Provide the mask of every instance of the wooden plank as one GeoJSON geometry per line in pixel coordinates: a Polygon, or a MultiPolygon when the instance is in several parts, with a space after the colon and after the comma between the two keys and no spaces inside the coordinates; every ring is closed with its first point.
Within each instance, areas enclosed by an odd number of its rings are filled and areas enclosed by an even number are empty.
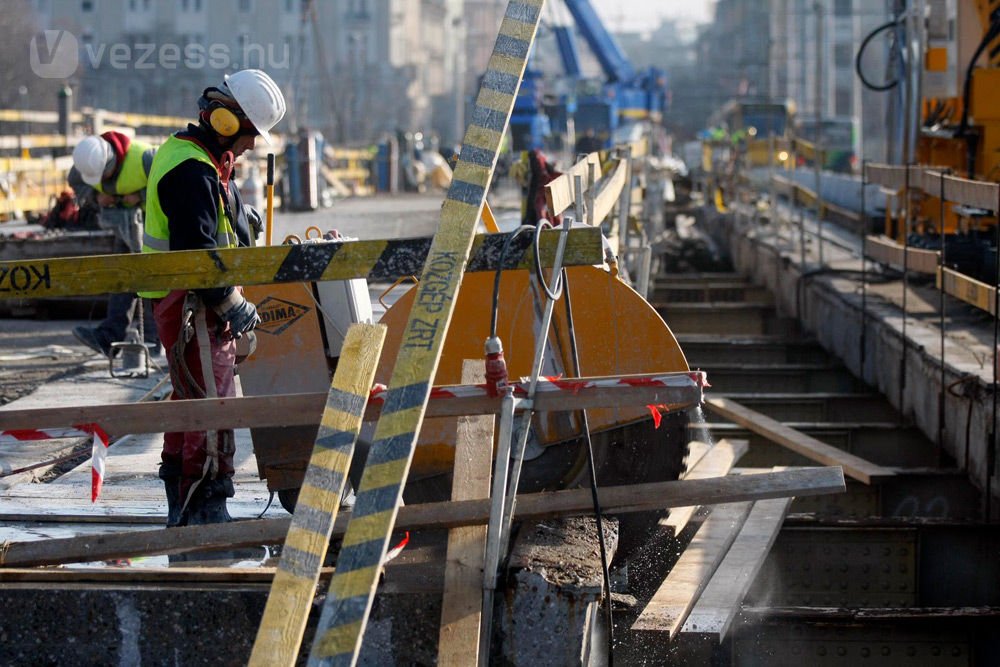
{"type": "MultiPolygon", "coordinates": [[[[10,543],[0,550],[0,567],[21,567],[124,558],[146,555],[183,553],[220,548],[283,543],[290,521],[286,519],[244,521],[221,524],[10,543]]],[[[600,488],[598,498],[608,514],[791,496],[799,497],[846,491],[843,471],[837,467],[799,469],[744,477],[730,476],[720,478],[653,483],[600,488]]],[[[449,529],[461,526],[486,524],[491,506],[487,499],[409,505],[400,508],[396,526],[402,529],[449,529]]],[[[535,494],[519,494],[516,515],[519,520],[586,515],[594,511],[590,489],[573,489],[535,494]]],[[[342,512],[334,526],[333,535],[343,535],[349,516],[342,512]]]]}
{"type": "MultiPolygon", "coordinates": [[[[601,182],[601,188],[594,199],[592,207],[594,224],[598,225],[602,223],[612,211],[617,203],[626,184],[629,165],[626,160],[619,160],[612,173],[601,182]]],[[[633,193],[633,202],[636,197],[633,193]]],[[[641,201],[641,196],[637,199],[641,201]]]]}
{"type": "Polygon", "coordinates": [[[332,379],[315,444],[298,497],[272,586],[248,664],[259,667],[295,665],[335,520],[339,509],[344,486],[386,333],[386,326],[378,324],[353,324],[348,329],[339,363],[332,379]]]}
{"type": "Polygon", "coordinates": [[[993,315],[995,314],[996,304],[996,288],[946,267],[942,267],[937,279],[937,287],[949,295],[993,315]]]}
{"type": "MultiPolygon", "coordinates": [[[[0,299],[53,297],[166,289],[194,289],[239,284],[246,285],[337,280],[365,278],[373,282],[391,282],[401,277],[420,274],[431,251],[432,240],[427,238],[313,243],[264,247],[181,251],[146,254],[125,254],[0,261],[0,299]]],[[[594,265],[604,261],[599,229],[579,228],[569,232],[564,257],[565,265],[594,265]]],[[[470,236],[471,247],[462,253],[463,271],[495,271],[506,234],[470,236]]],[[[560,231],[548,231],[541,234],[540,244],[542,263],[551,267],[560,231]]],[[[517,269],[529,269],[534,267],[534,249],[526,246],[518,256],[508,258],[517,269]]]]}
{"type": "Polygon", "coordinates": [[[937,272],[940,261],[940,252],[915,248],[907,248],[884,236],[868,236],[866,240],[866,256],[878,262],[897,267],[903,267],[905,261],[907,269],[920,273],[933,274],[937,272]]]}
{"type": "MultiPolygon", "coordinates": [[[[948,201],[970,207],[997,212],[1000,201],[1000,186],[996,183],[972,180],[951,176],[944,176],[944,198],[948,201]]],[[[937,188],[932,194],[939,194],[937,188]]]]}
{"type": "MultiPolygon", "coordinates": [[[[449,531],[445,571],[445,583],[439,635],[437,664],[443,667],[475,665],[479,642],[482,600],[482,579],[487,531],[485,525],[454,528],[449,531]]],[[[451,499],[457,501],[489,497],[494,427],[494,416],[464,416],[458,420],[454,471],[451,499]]],[[[481,360],[464,360],[461,380],[465,383],[481,382],[485,380],[485,369],[481,360]]]]}
{"type": "MultiPolygon", "coordinates": [[[[0,430],[59,428],[81,423],[96,423],[113,436],[135,433],[156,433],[182,430],[304,425],[317,423],[326,400],[324,392],[215,399],[197,399],[140,404],[134,403],[0,410],[0,430]]],[[[702,397],[700,374],[687,372],[649,376],[628,375],[581,379],[556,383],[542,381],[538,383],[534,409],[541,411],[570,411],[602,407],[633,407],[637,405],[665,405],[671,410],[683,410],[698,404],[702,397]],[[587,384],[592,382],[617,385],[612,388],[602,386],[562,389],[569,383],[587,384]],[[660,378],[664,384],[633,381],[645,378],[660,378]]],[[[477,386],[463,385],[445,385],[434,388],[426,413],[430,417],[498,413],[501,399],[480,395],[462,396],[477,386]]],[[[364,419],[373,421],[381,412],[381,402],[370,401],[364,419]]],[[[526,392],[527,383],[515,382],[515,393],[526,392]]]]}
{"type": "Polygon", "coordinates": [[[576,176],[581,176],[585,192],[595,185],[590,182],[590,170],[593,165],[596,174],[601,174],[601,163],[599,153],[595,152],[587,155],[558,177],[546,185],[544,189],[547,206],[554,215],[559,215],[575,203],[574,186],[576,176]]]}
{"type": "MultiPolygon", "coordinates": [[[[728,474],[733,465],[745,454],[749,447],[749,442],[745,440],[731,440],[723,439],[708,451],[682,478],[686,480],[703,479],[723,476],[728,474]]],[[[667,517],[660,521],[660,525],[672,527],[674,535],[678,535],[684,528],[697,509],[696,505],[672,509],[667,517]]]]}
{"type": "Polygon", "coordinates": [[[692,610],[682,628],[682,633],[696,633],[703,636],[707,635],[720,642],[724,639],[731,623],[742,601],[757,575],[779,531],[792,499],[787,497],[756,502],[742,528],[692,610]]]}
{"type": "Polygon", "coordinates": [[[721,397],[715,397],[705,400],[706,407],[713,412],[798,453],[810,459],[826,465],[841,466],[847,476],[868,484],[895,475],[893,471],[841,450],[802,433],[758,412],[749,409],[729,399],[721,397]]]}
{"type": "Polygon", "coordinates": [[[703,591],[739,532],[750,511],[752,503],[742,502],[721,505],[714,507],[667,576],[632,626],[632,631],[661,633],[667,632],[671,640],[676,636],[703,591]]]}
{"type": "Polygon", "coordinates": [[[426,258],[383,405],[356,498],[353,516],[348,526],[318,624],[308,665],[352,665],[356,662],[384,557],[395,522],[419,433],[465,267],[529,53],[534,42],[544,0],[510,0],[482,83],[441,213],[441,221],[426,258]]]}

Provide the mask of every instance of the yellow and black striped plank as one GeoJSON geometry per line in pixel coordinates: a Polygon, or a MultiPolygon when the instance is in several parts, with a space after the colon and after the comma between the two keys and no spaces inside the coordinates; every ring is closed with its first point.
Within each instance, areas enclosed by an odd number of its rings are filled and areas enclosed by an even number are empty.
{"type": "Polygon", "coordinates": [[[454,309],[454,304],[497,157],[536,31],[544,0],[510,0],[476,102],[441,215],[441,221],[425,263],[376,430],[355,503],[316,632],[309,665],[355,665],[382,563],[390,538],[445,337],[454,309]]]}
{"type": "MultiPolygon", "coordinates": [[[[159,290],[192,289],[233,285],[247,285],[365,278],[372,282],[391,282],[403,276],[417,275],[422,271],[433,240],[426,238],[317,243],[234,249],[181,251],[147,254],[100,255],[77,257],[0,261],[0,299],[56,297],[159,290]]],[[[594,265],[604,261],[599,230],[578,228],[570,233],[564,260],[566,265],[594,265]]],[[[465,271],[494,271],[499,265],[501,248],[508,234],[489,234],[476,236],[465,271]]],[[[534,260],[529,238],[523,237],[514,242],[504,263],[506,267],[526,269],[532,267],[534,260]]],[[[559,232],[549,231],[541,235],[541,262],[548,267],[553,263],[559,232]]]]}
{"type": "Polygon", "coordinates": [[[345,483],[386,332],[385,326],[376,324],[354,324],[348,329],[339,363],[332,380],[315,445],[298,498],[249,663],[261,667],[295,665],[345,483]]]}

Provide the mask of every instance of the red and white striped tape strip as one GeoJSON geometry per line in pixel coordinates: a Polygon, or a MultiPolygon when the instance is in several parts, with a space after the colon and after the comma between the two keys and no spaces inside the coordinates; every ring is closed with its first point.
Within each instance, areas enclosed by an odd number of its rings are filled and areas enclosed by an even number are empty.
{"type": "MultiPolygon", "coordinates": [[[[704,370],[643,376],[600,378],[583,380],[577,379],[563,379],[559,377],[541,377],[535,391],[549,393],[563,392],[576,393],[584,389],[605,388],[609,389],[633,386],[662,387],[708,387],[707,376],[704,370]]],[[[486,384],[451,386],[447,388],[435,387],[431,393],[431,399],[440,398],[456,398],[489,397],[486,384]]],[[[515,396],[526,397],[528,393],[529,379],[523,377],[520,381],[511,383],[515,396]]],[[[368,399],[374,403],[382,403],[386,392],[385,385],[378,384],[372,390],[368,399]]]]}
{"type": "Polygon", "coordinates": [[[98,424],[80,424],[67,428],[29,429],[8,430],[0,432],[0,446],[7,445],[17,442],[79,437],[91,437],[93,442],[92,451],[92,502],[96,502],[101,490],[105,473],[105,465],[109,443],[109,438],[107,434],[98,424]]]}
{"type": "MultiPolygon", "coordinates": [[[[659,387],[708,387],[707,377],[704,371],[694,371],[644,376],[633,376],[625,378],[565,379],[558,377],[540,377],[536,392],[565,392],[576,393],[584,389],[605,388],[609,389],[634,386],[659,387]]],[[[92,503],[98,499],[103,484],[109,439],[107,434],[98,424],[80,424],[67,428],[27,429],[0,431],[0,446],[11,444],[15,442],[77,437],[93,437],[92,459],[92,503]]],[[[489,395],[485,384],[453,386],[448,388],[433,388],[430,399],[485,397],[489,395]]],[[[515,396],[524,397],[528,394],[529,379],[524,378],[512,384],[515,396]]],[[[387,388],[380,384],[372,389],[369,400],[374,403],[382,403],[387,388]]],[[[656,427],[660,422],[660,409],[665,406],[649,405],[656,427]]]]}

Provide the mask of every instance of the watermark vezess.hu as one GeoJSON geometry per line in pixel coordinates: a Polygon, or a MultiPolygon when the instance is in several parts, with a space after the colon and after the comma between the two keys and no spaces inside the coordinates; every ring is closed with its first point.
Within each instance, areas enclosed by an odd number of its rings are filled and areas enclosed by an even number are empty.
{"type": "MultiPolygon", "coordinates": [[[[185,69],[194,70],[208,68],[222,70],[234,65],[233,48],[223,43],[202,44],[198,43],[179,44],[170,42],[160,43],[149,42],[100,44],[86,43],[81,50],[77,36],[67,30],[46,30],[31,39],[29,46],[29,61],[32,71],[41,78],[65,79],[73,75],[81,63],[95,70],[104,66],[119,70],[149,71],[159,68],[170,70],[185,69]]],[[[253,66],[272,70],[290,68],[290,49],[288,44],[270,44],[248,43],[239,48],[239,63],[244,67],[253,66]]]]}

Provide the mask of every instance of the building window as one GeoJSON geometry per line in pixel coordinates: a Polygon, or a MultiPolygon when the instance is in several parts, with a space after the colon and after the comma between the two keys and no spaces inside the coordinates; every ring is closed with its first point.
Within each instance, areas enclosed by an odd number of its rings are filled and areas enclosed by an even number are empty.
{"type": "Polygon", "coordinates": [[[368,5],[367,0],[350,0],[348,6],[349,15],[360,17],[364,17],[368,15],[368,5]]]}
{"type": "Polygon", "coordinates": [[[851,44],[836,44],[834,47],[834,59],[836,67],[850,67],[853,61],[853,50],[851,44]]]}
{"type": "Polygon", "coordinates": [[[835,0],[834,12],[836,17],[848,17],[853,15],[853,0],[835,0]]]}
{"type": "Polygon", "coordinates": [[[238,0],[238,11],[242,13],[249,13],[251,10],[251,4],[250,0],[238,0]]]}
{"type": "Polygon", "coordinates": [[[92,0],[82,0],[81,5],[81,10],[84,12],[88,12],[92,11],[94,7],[92,0]]]}
{"type": "Polygon", "coordinates": [[[853,101],[851,91],[850,89],[838,88],[835,93],[835,115],[840,116],[849,116],[853,113],[852,103],[853,101]]]}

